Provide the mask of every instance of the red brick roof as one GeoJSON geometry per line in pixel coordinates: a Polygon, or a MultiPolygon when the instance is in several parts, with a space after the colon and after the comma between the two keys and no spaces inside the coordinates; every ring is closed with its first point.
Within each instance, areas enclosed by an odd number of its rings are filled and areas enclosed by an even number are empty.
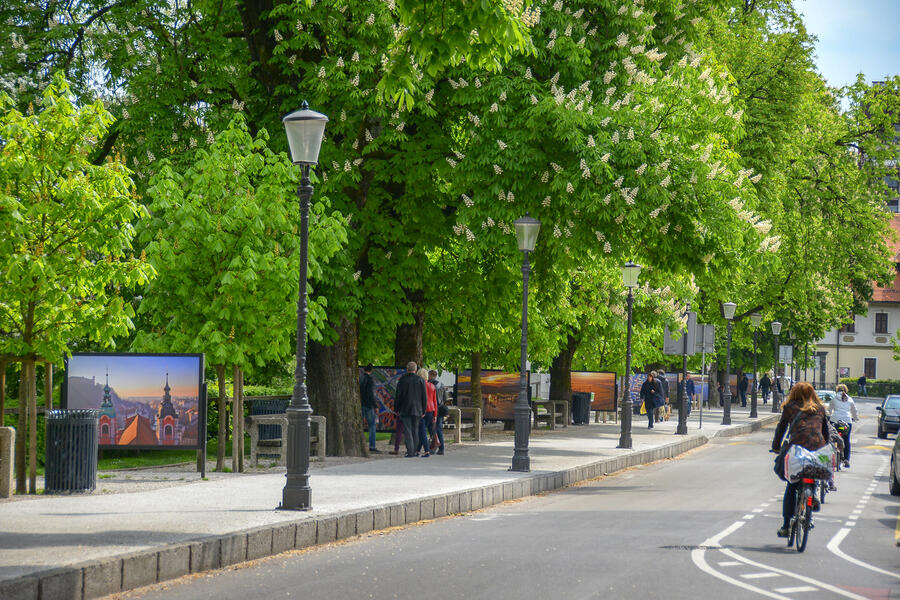
{"type": "MultiPolygon", "coordinates": [[[[900,271],[896,271],[893,283],[888,287],[882,288],[876,286],[873,292],[872,302],[900,302],[900,271]]],[[[891,220],[890,225],[895,235],[895,239],[889,242],[889,246],[894,254],[893,259],[894,263],[900,263],[900,215],[895,215],[891,220]]]]}
{"type": "Polygon", "coordinates": [[[119,444],[128,445],[158,445],[158,440],[149,420],[145,417],[138,415],[134,415],[128,422],[120,437],[119,444]]]}

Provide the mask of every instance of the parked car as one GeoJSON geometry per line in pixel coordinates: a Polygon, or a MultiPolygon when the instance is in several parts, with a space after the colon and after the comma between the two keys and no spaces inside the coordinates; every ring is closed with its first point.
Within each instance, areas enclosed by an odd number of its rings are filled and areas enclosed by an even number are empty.
{"type": "Polygon", "coordinates": [[[900,434],[895,439],[895,441],[892,452],[890,473],[889,480],[890,493],[895,496],[900,496],[900,434]]]}
{"type": "Polygon", "coordinates": [[[877,436],[882,439],[886,438],[889,432],[897,433],[900,428],[900,395],[888,395],[881,406],[876,408],[879,414],[877,418],[877,436]]]}
{"type": "Polygon", "coordinates": [[[836,397],[836,392],[832,390],[815,390],[818,396],[826,406],[836,397]]]}

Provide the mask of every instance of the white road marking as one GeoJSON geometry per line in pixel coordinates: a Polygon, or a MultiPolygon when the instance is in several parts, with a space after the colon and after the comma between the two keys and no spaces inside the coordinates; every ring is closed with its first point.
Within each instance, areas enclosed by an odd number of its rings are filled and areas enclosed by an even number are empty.
{"type": "Polygon", "coordinates": [[[754,513],[759,513],[763,512],[763,508],[758,508],[751,511],[754,513]]]}
{"type": "Polygon", "coordinates": [[[754,567],[767,569],[771,571],[797,579],[806,583],[814,585],[842,596],[856,600],[868,600],[863,596],[857,595],[826,583],[798,574],[772,566],[759,563],[746,558],[737,554],[731,550],[724,547],[719,550],[724,554],[754,567]]]}
{"type": "Polygon", "coordinates": [[[720,566],[738,566],[742,564],[741,562],[737,561],[722,561],[717,564],[720,566]]]}
{"type": "Polygon", "coordinates": [[[851,527],[855,525],[857,523],[850,521],[846,522],[844,524],[845,527],[851,527]]]}
{"type": "Polygon", "coordinates": [[[747,514],[746,516],[745,514],[742,518],[746,520],[750,520],[754,518],[755,515],[753,514],[747,514]]]}
{"type": "Polygon", "coordinates": [[[851,530],[844,528],[837,532],[827,545],[827,549],[839,557],[852,563],[867,569],[880,573],[892,576],[900,579],[900,574],[882,569],[864,562],[848,555],[839,548],[840,544],[846,537],[851,530]]]}
{"type": "Polygon", "coordinates": [[[743,578],[748,579],[761,579],[766,578],[777,577],[781,576],[777,573],[769,572],[764,572],[760,573],[755,573],[745,574],[739,575],[743,578]]]}
{"type": "Polygon", "coordinates": [[[777,588],[775,590],[776,592],[785,593],[812,592],[819,591],[819,589],[815,587],[809,586],[799,586],[795,587],[777,588]]]}

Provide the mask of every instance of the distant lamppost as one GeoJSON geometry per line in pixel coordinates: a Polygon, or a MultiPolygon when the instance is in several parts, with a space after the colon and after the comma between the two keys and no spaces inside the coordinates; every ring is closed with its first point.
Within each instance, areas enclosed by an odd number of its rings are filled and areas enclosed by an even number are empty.
{"type": "Polygon", "coordinates": [[[773,388],[772,392],[773,396],[772,409],[771,413],[776,413],[780,412],[779,406],[778,383],[778,372],[779,349],[778,340],[782,327],[782,323],[774,320],[771,324],[771,330],[774,337],[774,365],[773,369],[775,381],[773,381],[773,388]]]}
{"type": "Polygon", "coordinates": [[[306,346],[308,241],[308,224],[309,208],[313,190],[309,177],[310,167],[317,164],[325,127],[328,119],[325,115],[309,110],[307,102],[303,101],[301,109],[286,115],[283,119],[293,164],[302,166],[301,180],[297,192],[300,201],[301,233],[298,310],[297,321],[295,381],[290,405],[287,411],[286,483],[280,508],[290,510],[307,510],[311,508],[311,491],[309,483],[310,416],[312,412],[308,398],[306,384],[306,346]]]}
{"type": "Polygon", "coordinates": [[[630,261],[622,267],[623,283],[628,290],[627,303],[627,321],[626,354],[623,388],[623,395],[621,403],[622,421],[619,448],[632,448],[632,442],[631,431],[633,410],[630,389],[631,359],[633,290],[637,285],[641,265],[630,261]]]}
{"type": "Polygon", "coordinates": [[[722,425],[731,425],[731,390],[730,386],[731,346],[733,319],[736,308],[736,304],[731,302],[727,302],[722,305],[723,315],[727,322],[727,342],[726,365],[725,381],[723,387],[723,416],[722,425]]]}
{"type": "Polygon", "coordinates": [[[757,392],[757,375],[758,365],[757,342],[757,335],[759,326],[762,320],[762,316],[758,313],[751,313],[750,318],[751,324],[753,328],[753,338],[754,348],[753,355],[754,359],[753,376],[753,384],[751,396],[751,408],[749,418],[758,418],[757,409],[757,403],[758,399],[757,392]]]}
{"type": "Polygon", "coordinates": [[[796,336],[793,330],[789,330],[788,334],[791,344],[791,375],[790,375],[792,383],[796,381],[798,377],[798,371],[795,358],[794,360],[795,344],[796,336]]]}
{"type": "Polygon", "coordinates": [[[532,218],[526,213],[525,217],[519,219],[514,222],[519,249],[523,254],[522,272],[523,278],[523,299],[520,367],[520,390],[514,409],[515,440],[511,471],[530,472],[530,459],[528,451],[528,447],[532,413],[528,403],[526,378],[527,360],[527,315],[528,281],[530,271],[529,254],[534,250],[540,227],[540,221],[532,218]]]}

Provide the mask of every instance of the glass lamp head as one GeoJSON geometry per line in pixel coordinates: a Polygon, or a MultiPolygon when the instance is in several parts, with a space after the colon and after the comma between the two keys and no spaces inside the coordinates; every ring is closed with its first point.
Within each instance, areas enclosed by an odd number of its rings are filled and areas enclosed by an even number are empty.
{"type": "Polygon", "coordinates": [[[526,212],[526,216],[519,219],[514,222],[519,251],[528,252],[533,251],[536,244],[536,241],[541,224],[538,220],[531,217],[526,212]]]}
{"type": "Polygon", "coordinates": [[[779,336],[782,328],[782,323],[777,321],[775,321],[771,323],[771,330],[773,334],[774,335],[779,336]]]}
{"type": "Polygon", "coordinates": [[[731,302],[726,302],[722,304],[722,310],[724,318],[729,321],[733,319],[736,309],[736,304],[731,302]]]}
{"type": "Polygon", "coordinates": [[[303,101],[301,109],[284,116],[282,120],[286,131],[293,164],[298,165],[313,165],[317,164],[322,141],[324,136],[324,131],[328,118],[323,114],[310,110],[306,101],[303,101]]]}
{"type": "Polygon", "coordinates": [[[631,261],[622,266],[622,275],[624,286],[627,288],[633,288],[637,287],[638,283],[639,274],[642,267],[638,264],[631,261]]]}
{"type": "Polygon", "coordinates": [[[755,312],[750,315],[751,326],[755,329],[757,329],[761,323],[762,319],[762,315],[755,312]]]}

